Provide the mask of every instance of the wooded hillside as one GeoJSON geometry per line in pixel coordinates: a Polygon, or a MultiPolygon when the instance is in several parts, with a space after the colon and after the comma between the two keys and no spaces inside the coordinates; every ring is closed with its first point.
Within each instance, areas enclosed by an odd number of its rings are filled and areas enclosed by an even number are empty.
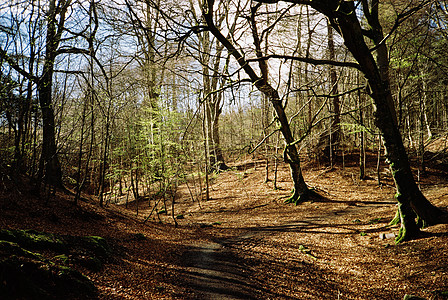
{"type": "MultiPolygon", "coordinates": [[[[6,210],[16,211],[20,201],[38,201],[44,208],[60,198],[74,205],[66,210],[81,209],[87,200],[102,213],[114,207],[122,213],[133,212],[143,227],[159,221],[181,227],[186,225],[188,206],[201,209],[220,195],[225,207],[237,213],[249,207],[283,205],[279,219],[317,201],[344,201],[316,185],[315,179],[336,172],[338,177],[327,183],[336,187],[348,176],[352,178],[351,190],[366,185],[371,192],[355,196],[354,202],[370,201],[370,195],[377,195],[379,203],[394,201],[397,205],[379,218],[397,229],[394,236],[396,244],[420,239],[428,227],[437,226],[436,238],[445,236],[442,228],[448,221],[445,189],[448,171],[448,63],[445,52],[448,47],[448,2],[432,0],[362,0],[358,1],[306,0],[217,0],[185,1],[136,0],[111,1],[78,0],[8,1],[0,4],[0,189],[6,210]],[[248,186],[245,192],[229,190],[224,183],[229,173],[248,186]],[[231,199],[264,198],[267,202],[240,205],[231,199]],[[376,194],[376,189],[387,186],[387,194],[376,194]],[[252,168],[258,177],[246,182],[252,168]],[[430,184],[440,187],[439,193],[429,189],[430,184]]],[[[12,214],[1,222],[4,230],[46,229],[18,226],[12,214]]],[[[214,226],[224,220],[208,220],[203,224],[198,220],[189,220],[188,225],[214,226]]],[[[262,211],[264,227],[275,226],[276,220],[266,214],[262,211]]],[[[239,229],[256,226],[237,222],[239,229]]],[[[12,238],[6,242],[23,246],[12,238]]]]}

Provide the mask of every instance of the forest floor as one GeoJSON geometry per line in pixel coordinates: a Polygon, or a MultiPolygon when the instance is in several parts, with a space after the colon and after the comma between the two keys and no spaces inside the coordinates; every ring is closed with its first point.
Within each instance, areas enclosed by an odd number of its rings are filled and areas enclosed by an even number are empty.
{"type": "MultiPolygon", "coordinates": [[[[338,165],[331,169],[305,162],[303,167],[305,180],[321,197],[295,206],[282,203],[290,194],[292,185],[286,164],[278,166],[277,189],[273,189],[273,169],[269,176],[271,181],[265,182],[265,161],[251,160],[231,164],[232,168],[213,177],[208,201],[195,199],[194,187],[183,185],[178,188],[173,214],[169,200],[166,214],[153,214],[144,225],[143,221],[152,211],[155,201],[139,201],[136,215],[137,202],[130,203],[126,209],[123,205],[109,205],[104,209],[99,207],[96,199],[86,197],[76,208],[72,203],[72,197],[59,192],[45,204],[43,200],[33,196],[23,186],[3,184],[5,188],[0,188],[0,229],[31,229],[59,234],[81,236],[92,235],[105,237],[113,250],[113,254],[99,271],[74,266],[94,282],[100,299],[402,299],[407,293],[429,299],[448,299],[448,224],[442,224],[425,228],[420,238],[396,245],[393,238],[399,228],[387,226],[396,211],[393,182],[382,166],[382,184],[378,186],[374,159],[368,163],[367,180],[359,180],[357,158],[347,157],[344,166],[338,165]]],[[[429,168],[427,174],[420,178],[421,189],[432,203],[443,209],[448,208],[448,177],[446,171],[429,168]]]]}

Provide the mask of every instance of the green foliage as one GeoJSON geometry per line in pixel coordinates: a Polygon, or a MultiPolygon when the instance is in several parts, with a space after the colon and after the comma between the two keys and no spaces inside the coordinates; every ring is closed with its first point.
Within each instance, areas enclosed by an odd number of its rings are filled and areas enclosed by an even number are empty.
{"type": "Polygon", "coordinates": [[[369,224],[377,224],[381,222],[382,220],[381,216],[380,218],[375,218],[368,221],[369,224]]]}
{"type": "Polygon", "coordinates": [[[317,257],[312,254],[311,250],[307,247],[303,245],[299,245],[298,250],[314,259],[317,259],[317,257]]]}

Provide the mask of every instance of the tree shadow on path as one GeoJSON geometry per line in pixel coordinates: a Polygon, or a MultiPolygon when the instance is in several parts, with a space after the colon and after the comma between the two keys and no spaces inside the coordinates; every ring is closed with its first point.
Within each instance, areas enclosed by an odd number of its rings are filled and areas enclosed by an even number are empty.
{"type": "Polygon", "coordinates": [[[194,295],[193,299],[259,299],[256,295],[258,288],[251,280],[250,276],[247,272],[243,262],[219,243],[210,243],[198,247],[194,247],[185,253],[182,259],[187,270],[182,277],[186,286],[193,291],[194,295]]]}

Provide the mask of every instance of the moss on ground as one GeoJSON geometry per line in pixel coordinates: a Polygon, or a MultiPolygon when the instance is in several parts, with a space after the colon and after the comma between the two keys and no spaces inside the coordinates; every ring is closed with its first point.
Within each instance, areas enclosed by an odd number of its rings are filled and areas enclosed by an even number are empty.
{"type": "Polygon", "coordinates": [[[66,246],[62,239],[53,234],[35,231],[36,230],[0,230],[0,240],[10,241],[18,244],[24,247],[32,249],[46,249],[56,251],[67,251],[66,246]]]}
{"type": "Polygon", "coordinates": [[[57,299],[61,298],[76,299],[92,299],[97,298],[97,291],[91,280],[75,269],[77,265],[94,271],[100,271],[105,261],[111,254],[111,248],[104,238],[96,236],[89,236],[83,237],[53,234],[31,230],[0,230],[0,294],[3,299],[57,299]],[[39,251],[53,251],[53,255],[45,258],[39,251]]]}

